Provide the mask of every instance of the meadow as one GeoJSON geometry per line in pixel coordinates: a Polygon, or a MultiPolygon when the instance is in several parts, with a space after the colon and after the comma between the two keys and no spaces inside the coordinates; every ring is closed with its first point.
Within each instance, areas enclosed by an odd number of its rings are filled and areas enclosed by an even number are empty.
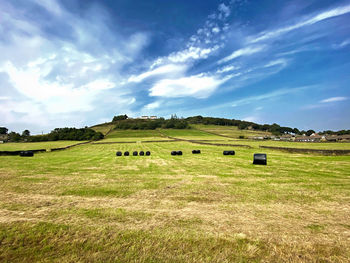
{"type": "MultiPolygon", "coordinates": [[[[350,262],[350,156],[325,156],[313,154],[293,154],[267,149],[260,149],[260,145],[287,145],[293,147],[300,144],[283,142],[236,140],[197,130],[135,131],[112,131],[100,142],[77,146],[64,151],[41,153],[29,158],[14,156],[0,156],[0,262],[30,262],[34,261],[53,262],[350,262]],[[252,148],[196,144],[196,142],[180,141],[167,142],[167,136],[211,143],[246,144],[252,148]],[[255,152],[266,152],[268,160],[268,166],[251,164],[255,152]],[[151,156],[115,156],[117,150],[124,151],[151,151],[151,156]],[[223,156],[222,150],[236,150],[236,156],[223,156]],[[183,150],[183,156],[170,156],[171,150],[183,150]],[[104,142],[126,142],[137,141],[133,143],[98,144],[104,142]],[[194,155],[190,152],[194,149],[200,149],[202,154],[194,155]],[[160,138],[158,142],[146,142],[160,138]]],[[[317,147],[349,149],[350,143],[314,144],[306,143],[305,147],[317,147]]]]}

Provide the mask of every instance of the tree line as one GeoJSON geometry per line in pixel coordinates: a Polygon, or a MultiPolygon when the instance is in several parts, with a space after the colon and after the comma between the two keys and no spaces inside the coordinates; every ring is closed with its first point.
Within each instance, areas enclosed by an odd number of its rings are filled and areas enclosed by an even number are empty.
{"type": "Polygon", "coordinates": [[[4,127],[0,127],[0,131],[2,135],[7,135],[7,140],[10,142],[38,142],[47,141],[70,140],[80,141],[91,140],[99,140],[104,138],[104,136],[101,132],[97,132],[92,129],[86,127],[81,129],[73,128],[56,128],[48,134],[31,136],[29,130],[25,130],[21,134],[14,132],[7,133],[8,129],[4,127]]]}
{"type": "Polygon", "coordinates": [[[180,129],[184,129],[189,128],[189,124],[186,120],[178,118],[177,118],[176,114],[169,119],[160,118],[152,120],[148,119],[133,119],[123,118],[124,115],[120,115],[114,117],[112,122],[115,123],[115,129],[120,129],[127,130],[125,129],[142,130],[153,130],[159,128],[170,129],[168,128],[180,129]]]}

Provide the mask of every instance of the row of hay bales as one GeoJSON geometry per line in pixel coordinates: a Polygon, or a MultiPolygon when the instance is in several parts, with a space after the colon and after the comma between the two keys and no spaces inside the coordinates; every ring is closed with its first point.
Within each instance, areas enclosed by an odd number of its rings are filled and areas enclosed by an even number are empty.
{"type": "MultiPolygon", "coordinates": [[[[151,152],[149,151],[143,152],[145,151],[136,152],[138,151],[133,151],[132,155],[135,156],[139,156],[137,155],[144,156],[150,156],[151,154],[151,152]]],[[[130,156],[130,152],[129,151],[125,151],[124,154],[120,151],[117,151],[116,154],[116,156],[122,156],[122,155],[126,156],[130,156]]]]}
{"type": "MultiPolygon", "coordinates": [[[[267,165],[267,155],[262,153],[256,153],[255,155],[254,153],[253,164],[267,165]]],[[[235,155],[235,151],[233,150],[225,150],[224,152],[223,150],[223,155],[235,155]]],[[[183,155],[182,151],[171,151],[171,155],[175,156],[176,155],[183,155]]],[[[199,154],[202,152],[199,150],[192,150],[192,154],[199,154]]]]}

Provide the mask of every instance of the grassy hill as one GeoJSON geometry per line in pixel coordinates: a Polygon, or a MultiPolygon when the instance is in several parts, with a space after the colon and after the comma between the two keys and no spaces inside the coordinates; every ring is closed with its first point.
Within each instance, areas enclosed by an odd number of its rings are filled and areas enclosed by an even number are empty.
{"type": "Polygon", "coordinates": [[[233,126],[228,126],[208,125],[192,125],[193,128],[221,135],[233,138],[237,138],[238,139],[241,135],[245,138],[247,138],[257,136],[270,136],[273,135],[269,132],[257,131],[245,129],[241,130],[237,128],[239,127],[233,126]]]}

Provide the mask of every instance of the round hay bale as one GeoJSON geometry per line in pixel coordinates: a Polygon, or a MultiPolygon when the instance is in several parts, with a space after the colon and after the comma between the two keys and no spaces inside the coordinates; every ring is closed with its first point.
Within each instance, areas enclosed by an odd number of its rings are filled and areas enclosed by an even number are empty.
{"type": "Polygon", "coordinates": [[[257,154],[254,154],[253,164],[263,165],[267,165],[267,155],[265,154],[259,153],[255,153],[257,154]]]}
{"type": "Polygon", "coordinates": [[[34,155],[33,151],[21,151],[20,154],[21,157],[33,157],[34,155]]]}
{"type": "Polygon", "coordinates": [[[116,156],[122,156],[122,152],[121,151],[117,151],[116,154],[116,156]]]}
{"type": "Polygon", "coordinates": [[[171,151],[171,155],[177,155],[177,152],[175,151],[171,151]]]}
{"type": "Polygon", "coordinates": [[[192,154],[200,154],[202,152],[199,150],[192,150],[192,154]]]}
{"type": "Polygon", "coordinates": [[[139,154],[140,156],[144,156],[145,155],[144,151],[140,151],[139,154]]]}
{"type": "Polygon", "coordinates": [[[235,155],[235,151],[234,150],[230,150],[229,153],[229,155],[235,155]]]}
{"type": "Polygon", "coordinates": [[[137,150],[136,152],[135,150],[133,153],[133,156],[137,156],[138,154],[137,150]]]}
{"type": "Polygon", "coordinates": [[[177,151],[176,154],[178,155],[182,155],[183,154],[182,151],[177,151]]]}
{"type": "Polygon", "coordinates": [[[223,151],[223,155],[229,155],[229,151],[223,151]]]}
{"type": "Polygon", "coordinates": [[[150,151],[146,151],[145,155],[146,153],[146,156],[150,156],[151,154],[151,152],[150,151]]]}
{"type": "Polygon", "coordinates": [[[124,156],[129,156],[129,152],[127,151],[125,151],[124,154],[124,156]]]}

